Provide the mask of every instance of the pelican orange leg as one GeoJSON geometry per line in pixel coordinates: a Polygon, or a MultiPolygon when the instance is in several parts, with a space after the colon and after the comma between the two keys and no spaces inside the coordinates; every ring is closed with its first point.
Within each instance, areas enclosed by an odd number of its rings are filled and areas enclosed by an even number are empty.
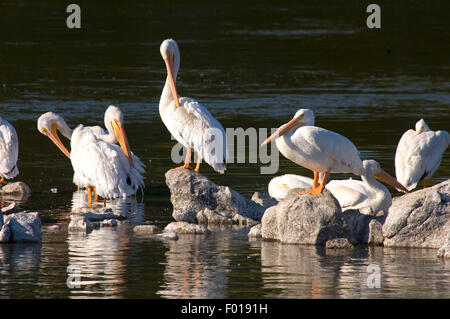
{"type": "Polygon", "coordinates": [[[330,172],[325,172],[321,182],[319,185],[315,185],[318,181],[318,172],[314,172],[314,181],[313,188],[310,189],[299,193],[299,195],[310,194],[314,195],[322,193],[322,192],[325,187],[326,181],[328,177],[329,173],[330,172]]]}
{"type": "Polygon", "coordinates": [[[192,150],[189,148],[188,147],[185,160],[185,164],[181,166],[174,168],[172,169],[175,170],[184,168],[189,169],[193,169],[191,168],[189,163],[190,163],[191,154],[192,150]]]}
{"type": "Polygon", "coordinates": [[[198,173],[200,168],[201,160],[202,162],[202,158],[199,154],[198,157],[198,158],[196,166],[194,170],[198,173]]]}

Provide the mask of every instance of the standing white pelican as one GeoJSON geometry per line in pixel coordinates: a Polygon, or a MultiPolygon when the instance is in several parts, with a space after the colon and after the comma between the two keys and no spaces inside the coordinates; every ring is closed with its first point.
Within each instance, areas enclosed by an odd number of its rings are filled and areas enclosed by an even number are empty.
{"type": "Polygon", "coordinates": [[[221,124],[212,116],[206,108],[193,99],[185,97],[178,98],[176,87],[176,79],[180,64],[180,54],[177,43],[173,39],[168,39],[163,41],[160,47],[160,52],[165,62],[167,70],[167,78],[162,93],[159,105],[159,110],[162,121],[176,140],[184,146],[187,150],[185,164],[177,168],[190,168],[189,164],[191,156],[192,148],[197,154],[197,163],[195,171],[199,171],[201,160],[204,159],[216,171],[222,174],[226,169],[226,159],[227,155],[226,144],[226,136],[225,131],[221,124]]]}
{"type": "Polygon", "coordinates": [[[308,109],[300,109],[290,121],[282,126],[264,142],[260,145],[262,146],[276,139],[276,145],[279,150],[284,156],[297,164],[302,166],[314,172],[313,188],[302,193],[318,194],[322,192],[325,186],[329,173],[351,173],[362,176],[364,172],[363,164],[359,156],[359,152],[351,141],[345,137],[334,132],[314,126],[314,115],[312,111],[308,109]],[[319,173],[324,173],[322,180],[318,186],[319,173]]]}
{"type": "Polygon", "coordinates": [[[374,160],[364,160],[363,163],[365,171],[361,177],[362,181],[350,179],[344,180],[332,180],[325,186],[339,202],[342,209],[358,209],[361,213],[369,215],[374,215],[381,211],[387,213],[392,203],[392,198],[390,192],[384,185],[377,181],[377,179],[393,187],[406,191],[408,190],[394,178],[391,176],[380,167],[379,163],[374,160]]]}
{"type": "Polygon", "coordinates": [[[443,154],[450,143],[450,134],[446,131],[432,131],[422,118],[415,124],[415,130],[411,129],[404,133],[398,144],[395,156],[395,168],[397,180],[404,185],[408,190],[412,190],[418,185],[419,181],[423,179],[424,188],[427,187],[428,181],[438,168],[441,162],[443,154]]]}
{"type": "Polygon", "coordinates": [[[59,115],[49,112],[41,116],[38,121],[38,127],[39,131],[49,137],[71,160],[74,171],[73,182],[79,187],[86,187],[88,191],[89,206],[91,206],[91,200],[92,187],[95,191],[97,201],[97,195],[107,198],[125,197],[134,193],[139,189],[144,187],[143,177],[144,165],[130,150],[123,124],[123,115],[118,107],[110,106],[105,113],[105,123],[108,133],[98,126],[92,127],[86,127],[79,125],[73,132],[59,115]],[[61,132],[67,138],[71,139],[71,150],[70,154],[58,137],[57,131],[61,132]],[[117,140],[121,146],[116,145],[117,140]]]}
{"type": "Polygon", "coordinates": [[[1,175],[0,183],[6,183],[4,179],[11,179],[18,175],[19,171],[17,167],[18,151],[19,145],[18,141],[18,137],[15,129],[8,121],[0,117],[0,177],[1,175]]]}

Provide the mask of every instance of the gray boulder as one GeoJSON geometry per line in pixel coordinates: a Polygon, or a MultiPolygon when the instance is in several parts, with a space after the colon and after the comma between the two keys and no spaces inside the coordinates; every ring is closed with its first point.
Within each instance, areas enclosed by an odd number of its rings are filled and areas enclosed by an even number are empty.
{"type": "Polygon", "coordinates": [[[248,235],[251,238],[261,238],[262,236],[261,230],[262,226],[262,224],[258,224],[250,228],[248,235]]]}
{"type": "Polygon", "coordinates": [[[274,206],[278,204],[278,200],[275,200],[277,199],[271,197],[267,192],[262,193],[258,192],[255,192],[252,196],[251,200],[260,205],[264,207],[264,209],[274,206]]]}
{"type": "Polygon", "coordinates": [[[182,221],[191,223],[212,224],[241,224],[245,225],[252,220],[259,221],[264,213],[264,207],[244,197],[237,192],[226,186],[219,186],[209,180],[204,176],[191,170],[184,169],[166,171],[166,183],[170,190],[171,194],[171,202],[173,206],[173,211],[172,215],[176,221],[182,221]]]}
{"type": "Polygon", "coordinates": [[[347,238],[336,238],[334,239],[333,239],[326,241],[325,246],[326,249],[352,249],[354,246],[349,242],[347,238]]]}
{"type": "Polygon", "coordinates": [[[10,235],[9,242],[40,242],[42,236],[41,232],[41,228],[42,224],[38,212],[20,212],[18,213],[14,213],[4,216],[4,224],[2,230],[6,226],[8,226],[10,231],[10,235]]]}
{"type": "Polygon", "coordinates": [[[133,228],[133,232],[139,235],[151,235],[161,233],[161,229],[157,226],[155,225],[138,225],[133,228]]]}
{"type": "Polygon", "coordinates": [[[0,193],[4,198],[9,199],[13,199],[26,200],[31,194],[32,193],[30,187],[26,184],[22,182],[15,182],[11,183],[8,183],[5,185],[0,189],[0,193]]]}
{"type": "Polygon", "coordinates": [[[383,226],[384,246],[391,247],[413,247],[440,248],[450,236],[450,180],[448,180],[429,188],[420,190],[398,197],[394,198],[387,217],[383,226]]]}
{"type": "Polygon", "coordinates": [[[384,221],[385,217],[383,216],[372,216],[361,213],[360,211],[355,209],[356,210],[347,210],[342,213],[344,224],[351,234],[352,238],[352,242],[359,244],[363,244],[382,245],[384,239],[382,233],[382,225],[384,221]]]}
{"type": "Polygon", "coordinates": [[[276,240],[283,243],[294,244],[308,244],[323,245],[329,240],[337,238],[347,238],[349,235],[343,226],[341,209],[339,203],[328,190],[324,190],[321,194],[315,195],[298,195],[299,189],[292,189],[285,198],[276,205],[267,209],[262,219],[261,234],[263,239],[270,240],[276,240]]]}
{"type": "Polygon", "coordinates": [[[208,234],[211,232],[205,227],[207,226],[202,225],[194,224],[186,222],[171,222],[173,223],[169,223],[164,229],[163,232],[165,233],[186,234],[208,234]]]}
{"type": "Polygon", "coordinates": [[[71,214],[71,219],[68,228],[71,231],[89,232],[96,228],[103,227],[113,227],[117,226],[119,221],[126,219],[126,217],[120,214],[115,213],[110,209],[106,209],[102,212],[95,213],[91,212],[88,212],[80,214],[71,214]]]}

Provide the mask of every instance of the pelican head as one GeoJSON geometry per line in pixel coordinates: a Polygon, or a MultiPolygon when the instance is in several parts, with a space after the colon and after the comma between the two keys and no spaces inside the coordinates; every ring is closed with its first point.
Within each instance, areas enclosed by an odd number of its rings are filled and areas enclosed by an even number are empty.
{"type": "Polygon", "coordinates": [[[39,117],[38,122],[38,128],[39,132],[47,136],[69,159],[70,157],[70,153],[61,141],[58,135],[57,131],[60,131],[62,135],[71,140],[72,131],[62,117],[52,112],[47,112],[39,117]]]}
{"type": "Polygon", "coordinates": [[[120,145],[131,166],[134,166],[130,148],[124,127],[124,123],[123,114],[119,108],[113,105],[110,105],[105,112],[104,122],[105,120],[105,126],[109,132],[113,133],[120,145]]]}
{"type": "Polygon", "coordinates": [[[299,109],[295,114],[293,118],[288,122],[284,124],[273,134],[260,145],[263,146],[269,143],[273,140],[284,135],[285,134],[290,131],[301,126],[314,126],[314,114],[311,110],[307,109],[299,109]]]}
{"type": "Polygon", "coordinates": [[[160,48],[160,52],[164,61],[165,61],[168,77],[169,83],[173,98],[177,107],[179,107],[179,101],[177,93],[175,84],[176,80],[176,76],[180,65],[180,54],[177,43],[172,39],[167,39],[162,42],[160,48]]]}
{"type": "Polygon", "coordinates": [[[407,189],[393,177],[383,170],[378,162],[374,160],[364,160],[363,163],[364,168],[366,176],[367,175],[372,175],[377,179],[393,187],[401,190],[408,193],[408,189],[407,189]]]}
{"type": "Polygon", "coordinates": [[[416,129],[417,134],[420,134],[425,131],[429,131],[430,129],[429,127],[423,119],[421,119],[416,123],[415,127],[415,131],[416,129]]]}

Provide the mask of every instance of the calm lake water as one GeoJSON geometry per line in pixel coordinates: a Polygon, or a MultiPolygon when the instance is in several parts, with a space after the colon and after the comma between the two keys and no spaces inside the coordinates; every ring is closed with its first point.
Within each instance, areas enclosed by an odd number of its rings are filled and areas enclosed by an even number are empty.
{"type": "MultiPolygon", "coordinates": [[[[320,247],[288,245],[248,240],[246,228],[215,232],[208,236],[180,236],[179,241],[161,241],[133,235],[132,226],[148,222],[163,227],[172,220],[172,209],[164,176],[168,169],[176,166],[169,157],[174,143],[159,117],[158,104],[166,73],[159,51],[161,41],[170,36],[177,40],[181,51],[181,67],[178,79],[178,94],[198,99],[226,128],[275,128],[289,120],[298,108],[310,108],[316,113],[316,125],[338,132],[351,139],[360,151],[362,159],[376,159],[384,169],[394,175],[394,156],[397,143],[403,133],[423,117],[432,129],[450,129],[449,2],[377,1],[382,9],[382,29],[370,31],[365,25],[367,3],[360,1],[285,2],[253,1],[246,5],[237,0],[224,3],[199,2],[182,4],[160,1],[77,1],[82,9],[82,29],[73,31],[66,28],[66,4],[59,1],[30,1],[4,0],[0,4],[0,115],[12,123],[18,132],[20,144],[18,179],[32,187],[33,195],[20,207],[40,211],[43,224],[43,244],[0,245],[0,297],[29,298],[41,297],[188,298],[384,298],[392,297],[448,298],[450,291],[450,262],[436,258],[436,250],[359,247],[349,252],[329,252],[320,247]],[[37,119],[43,112],[54,111],[63,116],[69,124],[103,125],[103,112],[110,103],[119,106],[125,114],[125,125],[132,150],[147,165],[145,195],[107,203],[111,207],[129,215],[128,222],[114,228],[102,228],[85,235],[66,230],[72,211],[85,203],[85,195],[72,185],[72,165],[51,142],[37,131],[37,119]],[[367,288],[367,267],[372,264],[380,266],[381,288],[367,288]],[[67,287],[68,269],[81,269],[81,287],[71,289],[67,287]]],[[[268,182],[276,175],[294,173],[311,176],[309,172],[280,156],[280,170],[274,175],[260,175],[261,163],[230,164],[225,174],[220,176],[204,163],[201,172],[219,184],[227,185],[249,197],[256,191],[266,191],[268,182]]],[[[431,182],[437,183],[450,178],[450,161],[447,153],[431,182]]]]}

